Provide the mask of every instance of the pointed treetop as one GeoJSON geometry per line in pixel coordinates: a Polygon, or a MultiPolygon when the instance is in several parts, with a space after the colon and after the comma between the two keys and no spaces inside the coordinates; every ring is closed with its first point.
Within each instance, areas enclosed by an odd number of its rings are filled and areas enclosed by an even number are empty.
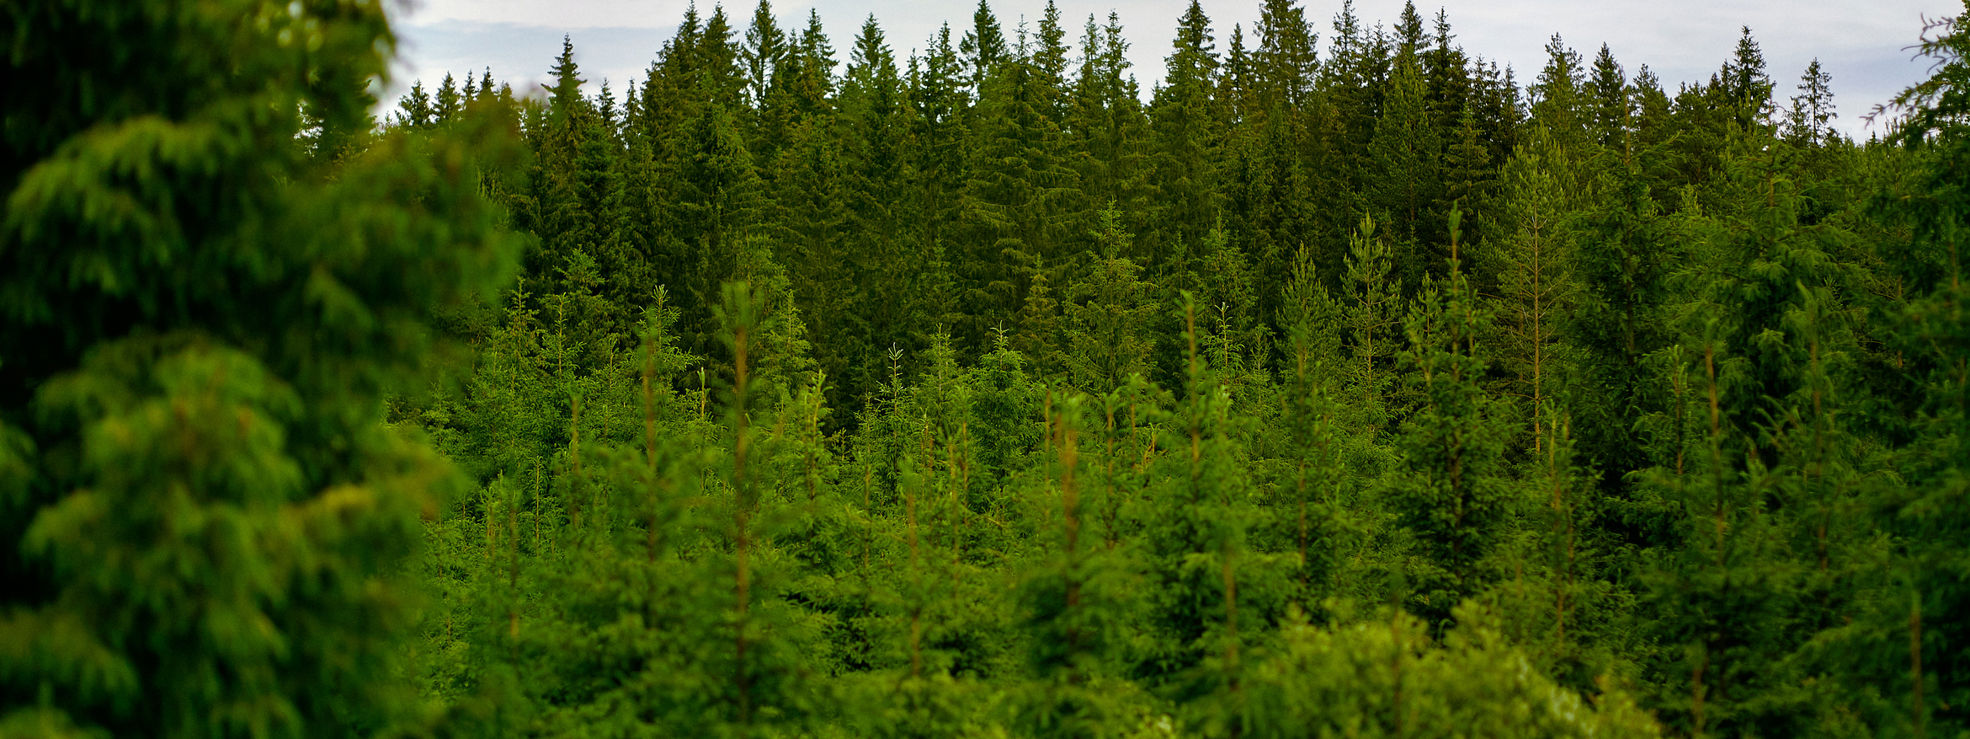
{"type": "Polygon", "coordinates": [[[1401,12],[1396,29],[1399,42],[1398,54],[1404,51],[1413,53],[1426,46],[1427,38],[1424,31],[1422,19],[1412,0],[1408,0],[1401,12]]]}
{"type": "Polygon", "coordinates": [[[811,8],[807,25],[801,35],[799,47],[800,51],[810,61],[824,61],[827,65],[827,72],[832,75],[832,68],[835,62],[834,49],[827,35],[818,10],[811,8]]]}
{"type": "Polygon", "coordinates": [[[1793,98],[1795,114],[1794,127],[1811,141],[1821,141],[1830,131],[1830,122],[1837,117],[1833,100],[1830,76],[1824,70],[1819,59],[1814,58],[1803,73],[1797,89],[1800,94],[1793,98]]]}
{"type": "Polygon", "coordinates": [[[1550,127],[1570,129],[1579,125],[1578,114],[1583,73],[1580,54],[1567,46],[1559,34],[1555,33],[1546,46],[1548,60],[1529,91],[1532,98],[1534,118],[1543,120],[1550,127]]]}
{"type": "Polygon", "coordinates": [[[876,16],[871,12],[865,19],[855,39],[849,62],[850,75],[854,76],[859,71],[894,67],[894,56],[876,16]]]}
{"type": "Polygon", "coordinates": [[[580,102],[580,87],[586,82],[579,77],[579,69],[574,57],[574,51],[570,35],[564,35],[563,49],[551,70],[555,82],[548,89],[551,96],[551,110],[556,119],[565,118],[580,102]]]}
{"type": "Polygon", "coordinates": [[[1304,11],[1295,0],[1265,0],[1255,31],[1259,34],[1259,47],[1251,62],[1267,95],[1275,97],[1260,104],[1275,102],[1297,108],[1310,90],[1316,63],[1316,37],[1305,18],[1304,11]]]}
{"type": "Polygon", "coordinates": [[[1773,85],[1766,73],[1764,56],[1749,27],[1744,25],[1731,60],[1725,64],[1720,76],[1726,98],[1739,107],[1738,117],[1740,125],[1747,125],[1755,119],[1762,118],[1770,106],[1773,85]]]}
{"type": "Polygon", "coordinates": [[[1068,50],[1065,41],[1065,33],[1057,6],[1053,0],[1048,0],[1039,25],[1038,44],[1032,55],[1034,64],[1048,81],[1057,85],[1062,83],[1066,75],[1068,50]]]}
{"type": "Polygon", "coordinates": [[[1624,71],[1614,58],[1609,47],[1604,43],[1596,56],[1589,79],[1589,92],[1593,99],[1593,123],[1602,144],[1612,147],[1627,123],[1629,103],[1628,89],[1624,71]]]}
{"type": "Polygon", "coordinates": [[[974,27],[963,36],[959,48],[971,69],[971,83],[975,90],[980,85],[991,70],[1004,60],[1007,54],[1007,43],[999,23],[991,10],[987,0],[980,0],[974,13],[974,27]]]}
{"type": "Polygon", "coordinates": [[[1180,17],[1172,54],[1166,57],[1166,85],[1174,85],[1179,80],[1195,80],[1208,81],[1216,70],[1218,59],[1210,20],[1198,0],[1192,0],[1184,14],[1180,17]]]}
{"type": "Polygon", "coordinates": [[[761,0],[757,6],[740,53],[747,83],[747,92],[754,107],[762,107],[778,73],[784,68],[787,49],[787,38],[775,22],[770,0],[761,0]]]}
{"type": "Polygon", "coordinates": [[[1344,48],[1351,49],[1361,44],[1363,35],[1359,20],[1354,10],[1353,0],[1343,0],[1341,9],[1336,14],[1332,22],[1332,27],[1336,35],[1334,41],[1337,54],[1344,48]]]}
{"type": "Polygon", "coordinates": [[[1452,43],[1455,37],[1451,30],[1446,9],[1440,8],[1435,18],[1433,25],[1434,31],[1432,35],[1437,49],[1441,53],[1446,53],[1453,49],[1452,43]]]}

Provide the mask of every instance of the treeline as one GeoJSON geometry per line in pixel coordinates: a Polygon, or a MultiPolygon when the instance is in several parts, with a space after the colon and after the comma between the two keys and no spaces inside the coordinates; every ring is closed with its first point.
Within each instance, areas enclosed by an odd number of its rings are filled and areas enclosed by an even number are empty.
{"type": "Polygon", "coordinates": [[[742,33],[723,12],[689,12],[640,82],[588,94],[568,41],[545,95],[518,94],[483,71],[412,90],[379,125],[361,84],[384,70],[390,36],[379,7],[328,1],[115,2],[0,10],[20,88],[0,130],[0,548],[0,735],[1416,736],[1958,736],[1970,731],[1969,330],[1960,262],[1970,167],[1970,10],[1923,31],[1934,73],[1883,110],[1882,139],[1860,144],[1837,132],[1827,75],[1814,63],[1794,85],[1774,82],[1748,29],[1715,76],[1670,90],[1602,47],[1591,63],[1556,37],[1530,83],[1461,49],[1445,13],[1370,27],[1345,4],[1326,33],[1292,0],[1265,0],[1258,25],[1221,35],[1195,1],[1179,20],[1161,85],[1141,93],[1118,17],[1090,18],[1075,43],[1055,10],[1008,32],[986,5],[899,60],[872,17],[841,60],[816,19],[787,30],[764,2],[742,33]],[[124,41],[81,60],[71,49],[124,41]]]}

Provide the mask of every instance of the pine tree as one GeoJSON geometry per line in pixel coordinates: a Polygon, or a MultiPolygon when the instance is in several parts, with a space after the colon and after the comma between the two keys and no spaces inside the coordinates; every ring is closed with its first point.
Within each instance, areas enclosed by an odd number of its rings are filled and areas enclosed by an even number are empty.
{"type": "Polygon", "coordinates": [[[1560,338],[1567,329],[1565,321],[1576,313],[1575,248],[1566,218],[1569,207],[1565,184],[1573,179],[1566,170],[1567,159],[1543,125],[1501,171],[1504,231],[1489,254],[1498,283],[1503,368],[1512,378],[1510,395],[1524,400],[1535,441],[1549,436],[1547,407],[1555,403],[1555,390],[1569,374],[1560,338]]]}

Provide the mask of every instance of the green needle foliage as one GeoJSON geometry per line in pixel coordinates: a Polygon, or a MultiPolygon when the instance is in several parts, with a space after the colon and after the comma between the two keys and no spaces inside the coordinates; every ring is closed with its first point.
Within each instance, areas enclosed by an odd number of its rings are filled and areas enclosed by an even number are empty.
{"type": "Polygon", "coordinates": [[[402,660],[422,585],[403,566],[424,538],[419,525],[467,489],[455,466],[416,437],[383,425],[384,395],[415,387],[452,341],[440,330],[439,317],[486,301],[510,278],[520,243],[480,187],[504,165],[509,128],[494,116],[469,115],[452,132],[371,134],[363,81],[383,71],[392,39],[380,7],[335,2],[16,6],[5,12],[12,35],[29,40],[9,54],[9,76],[25,81],[6,107],[0,335],[5,335],[6,520],[0,539],[10,583],[0,601],[5,647],[0,649],[0,719],[12,733],[286,736],[372,733],[420,714],[402,660]],[[118,50],[77,61],[70,50],[111,37],[118,50]]]}
{"type": "Polygon", "coordinates": [[[1554,37],[1527,80],[1460,43],[1450,12],[1404,7],[1384,25],[1343,2],[1327,26],[1296,0],[1262,0],[1230,28],[1193,1],[1175,18],[1065,17],[1059,6],[974,6],[926,39],[895,39],[870,15],[847,40],[774,7],[688,9],[640,79],[602,82],[571,35],[517,94],[481,66],[378,102],[395,43],[380,5],[344,0],[21,0],[0,7],[7,87],[0,127],[0,736],[1413,737],[1954,737],[1970,735],[1970,334],[1965,323],[1970,9],[1919,30],[1929,76],[1876,111],[1867,141],[1843,133],[1831,65],[1810,64],[1787,89],[1746,27],[1709,77],[1678,81],[1554,37]],[[1149,79],[1127,61],[1142,42],[1168,51],[1149,79]]]}

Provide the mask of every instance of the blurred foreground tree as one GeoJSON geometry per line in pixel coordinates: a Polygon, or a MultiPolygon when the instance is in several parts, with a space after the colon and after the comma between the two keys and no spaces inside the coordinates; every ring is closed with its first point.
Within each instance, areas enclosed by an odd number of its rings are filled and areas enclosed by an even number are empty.
{"type": "Polygon", "coordinates": [[[412,378],[446,344],[432,328],[436,315],[486,300],[512,273],[518,248],[482,194],[482,173],[509,133],[464,123],[442,133],[400,133],[370,142],[370,86],[384,75],[393,41],[381,4],[327,0],[28,2],[0,9],[9,90],[0,121],[0,360],[0,596],[0,735],[288,736],[372,733],[416,716],[396,665],[412,599],[399,565],[421,536],[417,518],[455,487],[456,472],[426,447],[384,427],[382,396],[412,378]]]}

